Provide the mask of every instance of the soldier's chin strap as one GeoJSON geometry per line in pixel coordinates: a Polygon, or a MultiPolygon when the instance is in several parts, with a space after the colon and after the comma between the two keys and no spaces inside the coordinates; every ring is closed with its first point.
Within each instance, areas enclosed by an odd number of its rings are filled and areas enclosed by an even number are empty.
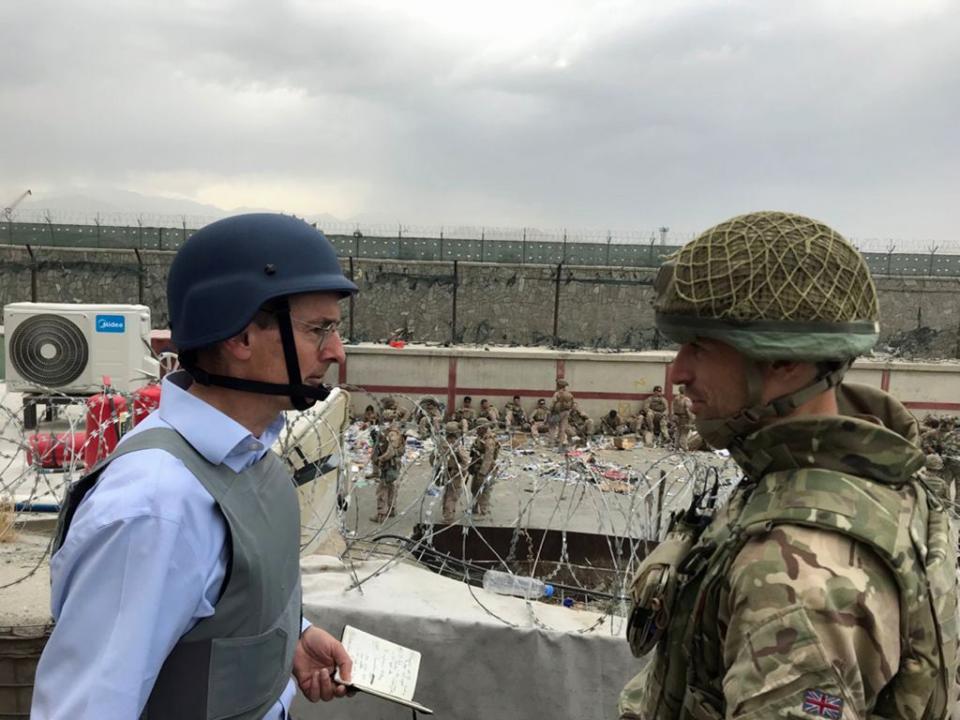
{"type": "Polygon", "coordinates": [[[210,385],[235,390],[259,394],[289,396],[295,410],[305,410],[328,397],[333,388],[326,385],[314,386],[303,383],[297,355],[296,346],[287,299],[283,298],[279,309],[276,313],[289,383],[272,383],[215,374],[194,366],[187,368],[195,381],[203,385],[210,385]]]}
{"type": "Polygon", "coordinates": [[[714,419],[695,419],[695,425],[698,432],[709,445],[716,449],[727,449],[761,427],[768,419],[786,417],[799,407],[813,398],[839,385],[853,361],[849,360],[830,370],[820,372],[812,383],[802,388],[774,399],[767,403],[762,403],[762,366],[761,362],[750,360],[746,368],[746,376],[748,395],[747,406],[730,417],[714,419]]]}

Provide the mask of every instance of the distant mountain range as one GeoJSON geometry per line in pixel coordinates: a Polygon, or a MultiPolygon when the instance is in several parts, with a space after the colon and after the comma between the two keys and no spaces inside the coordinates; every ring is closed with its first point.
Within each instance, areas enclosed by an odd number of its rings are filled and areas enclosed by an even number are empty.
{"type": "MultiPolygon", "coordinates": [[[[243,207],[228,209],[183,198],[144,195],[133,191],[110,188],[106,189],[92,189],[67,193],[46,193],[36,192],[22,201],[14,212],[14,219],[29,221],[39,221],[48,212],[53,222],[94,222],[98,215],[104,224],[119,223],[123,217],[123,224],[135,223],[140,217],[145,225],[154,225],[162,220],[165,225],[176,219],[185,217],[189,226],[196,226],[229,215],[253,212],[282,212],[283,208],[263,208],[243,207]]],[[[309,222],[328,223],[345,223],[354,221],[341,219],[327,213],[316,213],[305,217],[309,222]]]]}

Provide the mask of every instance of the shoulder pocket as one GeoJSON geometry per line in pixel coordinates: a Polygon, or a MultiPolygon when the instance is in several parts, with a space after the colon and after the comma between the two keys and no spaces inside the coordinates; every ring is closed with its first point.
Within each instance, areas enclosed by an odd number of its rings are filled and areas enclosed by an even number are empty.
{"type": "Polygon", "coordinates": [[[844,705],[848,705],[849,693],[842,686],[842,681],[828,661],[821,643],[804,609],[796,606],[782,610],[747,633],[734,661],[723,678],[723,689],[731,716],[736,718],[767,717],[772,709],[787,712],[776,717],[803,717],[802,703],[805,690],[832,691],[844,698],[844,705]],[[795,704],[797,715],[789,714],[795,704]]]}

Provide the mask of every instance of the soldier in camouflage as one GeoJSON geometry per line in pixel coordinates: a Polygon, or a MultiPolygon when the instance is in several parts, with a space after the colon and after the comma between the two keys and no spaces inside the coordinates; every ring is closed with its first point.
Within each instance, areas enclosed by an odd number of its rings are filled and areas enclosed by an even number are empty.
{"type": "Polygon", "coordinates": [[[926,453],[935,453],[939,454],[942,450],[941,438],[940,419],[935,416],[928,415],[923,419],[921,428],[920,443],[921,449],[926,453]]]}
{"type": "Polygon", "coordinates": [[[481,401],[478,415],[478,419],[482,419],[494,424],[499,424],[500,417],[498,409],[494,406],[490,404],[488,400],[484,398],[481,401]]]}
{"type": "Polygon", "coordinates": [[[421,400],[420,405],[420,418],[418,422],[418,434],[421,439],[426,439],[434,436],[439,432],[443,417],[442,411],[436,399],[431,397],[426,397],[421,400]]]}
{"type": "Polygon", "coordinates": [[[470,450],[470,461],[469,472],[471,479],[470,489],[473,500],[472,510],[478,515],[488,515],[494,478],[493,474],[500,451],[500,444],[493,431],[494,426],[487,421],[480,419],[477,424],[477,436],[470,450]]]}
{"type": "Polygon", "coordinates": [[[672,415],[676,433],[675,444],[676,449],[686,450],[690,449],[688,443],[691,424],[695,419],[695,415],[692,410],[692,403],[685,393],[685,388],[682,386],[677,386],[677,393],[673,399],[672,404],[672,415]]]}
{"type": "Polygon", "coordinates": [[[369,425],[374,425],[379,423],[380,417],[373,405],[367,405],[361,419],[364,424],[369,425]]]}
{"type": "Polygon", "coordinates": [[[925,457],[924,474],[928,487],[936,494],[940,497],[942,503],[948,507],[952,504],[951,489],[946,481],[943,477],[944,463],[940,455],[933,453],[928,453],[925,457]]]}
{"type": "Polygon", "coordinates": [[[666,423],[668,411],[668,405],[661,386],[654,386],[652,394],[643,401],[641,412],[644,430],[643,435],[646,446],[652,446],[655,440],[659,442],[663,440],[667,434],[666,429],[666,423]]]}
{"type": "Polygon", "coordinates": [[[504,405],[503,416],[505,427],[509,429],[513,428],[523,430],[529,430],[529,423],[521,403],[519,395],[515,395],[511,400],[504,405]]]}
{"type": "Polygon", "coordinates": [[[801,216],[764,211],[734,218],[703,233],[667,260],[656,281],[656,322],[660,332],[681,346],[671,370],[692,401],[698,431],[712,447],[728,449],[745,474],[724,508],[710,517],[702,500],[676,520],[667,538],[643,563],[631,589],[635,603],[627,634],[635,654],[650,654],[648,663],[621,694],[620,717],[637,720],[751,718],[882,718],[912,720],[948,718],[957,701],[957,611],[956,538],[944,507],[918,473],[924,464],[915,424],[901,422],[907,411],[884,392],[877,411],[854,414],[840,381],[853,359],[873,347],[879,331],[876,289],[862,256],[831,228],[801,216]]]}
{"type": "Polygon", "coordinates": [[[550,412],[546,405],[546,399],[540,398],[530,416],[530,427],[531,433],[534,439],[539,439],[540,433],[549,431],[549,424],[550,412]]]}
{"type": "Polygon", "coordinates": [[[457,409],[454,415],[454,419],[460,423],[462,434],[466,434],[470,429],[474,427],[476,420],[476,410],[472,404],[472,396],[464,396],[461,407],[457,409]]]}
{"type": "Polygon", "coordinates": [[[408,417],[408,412],[404,409],[399,407],[396,399],[391,396],[385,396],[380,400],[380,405],[383,410],[382,415],[391,414],[392,418],[402,425],[405,423],[408,417]]]}
{"type": "Polygon", "coordinates": [[[944,462],[942,473],[944,479],[951,488],[955,497],[960,496],[960,429],[956,425],[956,418],[951,417],[941,421],[940,446],[940,454],[944,462]]]}
{"type": "Polygon", "coordinates": [[[565,379],[560,378],[556,379],[556,391],[553,396],[550,407],[550,413],[557,419],[552,431],[555,435],[557,443],[560,448],[566,448],[569,431],[569,416],[574,404],[574,395],[567,389],[569,384],[565,379]]]}
{"type": "Polygon", "coordinates": [[[600,423],[600,430],[602,434],[614,437],[622,436],[628,432],[627,424],[619,414],[616,409],[611,409],[606,415],[602,416],[600,423]]]}
{"type": "Polygon", "coordinates": [[[466,472],[470,462],[470,458],[460,441],[461,424],[456,421],[448,421],[444,427],[444,437],[432,453],[430,458],[433,469],[435,485],[444,488],[442,500],[442,519],[445,524],[453,523],[459,498],[464,494],[466,472]]]}
{"type": "Polygon", "coordinates": [[[377,508],[376,515],[370,518],[374,522],[383,523],[387,517],[392,517],[396,515],[396,501],[397,489],[405,446],[404,438],[396,421],[392,421],[386,424],[380,433],[375,462],[378,472],[377,476],[378,480],[376,496],[377,508]]]}
{"type": "Polygon", "coordinates": [[[594,420],[582,412],[578,403],[574,402],[569,415],[569,422],[575,431],[581,442],[585,444],[594,434],[595,428],[594,420]]]}

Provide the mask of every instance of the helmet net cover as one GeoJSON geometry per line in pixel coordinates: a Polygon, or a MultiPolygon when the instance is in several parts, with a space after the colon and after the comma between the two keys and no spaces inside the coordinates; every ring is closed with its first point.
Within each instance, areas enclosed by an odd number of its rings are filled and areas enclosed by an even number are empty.
{"type": "Polygon", "coordinates": [[[658,277],[656,307],[658,328],[672,339],[683,344],[699,336],[725,340],[749,356],[762,359],[849,359],[869,350],[877,340],[879,312],[877,293],[867,265],[859,252],[834,230],[816,220],[784,212],[759,212],[736,217],[709,229],[671,256],[658,277]]]}

